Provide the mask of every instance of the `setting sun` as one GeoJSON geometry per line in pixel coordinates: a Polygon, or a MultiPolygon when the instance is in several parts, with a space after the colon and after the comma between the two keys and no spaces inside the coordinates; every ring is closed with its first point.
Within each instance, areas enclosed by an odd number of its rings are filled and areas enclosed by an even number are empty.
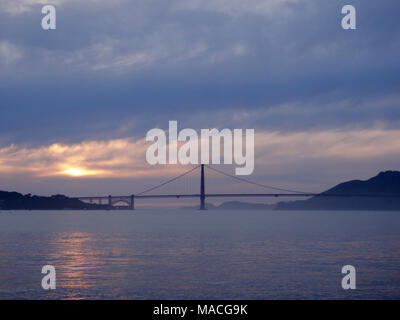
{"type": "Polygon", "coordinates": [[[66,170],[65,170],[61,172],[62,174],[71,176],[76,177],[91,175],[97,174],[93,171],[86,170],[79,168],[71,168],[66,170]]]}

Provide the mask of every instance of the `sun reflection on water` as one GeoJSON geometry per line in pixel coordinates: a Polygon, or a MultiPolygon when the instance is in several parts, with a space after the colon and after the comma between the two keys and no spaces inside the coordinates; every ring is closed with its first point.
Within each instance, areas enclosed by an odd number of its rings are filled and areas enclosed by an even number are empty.
{"type": "Polygon", "coordinates": [[[54,250],[51,254],[50,257],[56,261],[62,261],[62,264],[57,266],[57,280],[60,287],[78,289],[78,288],[85,289],[92,287],[96,285],[96,281],[94,277],[94,272],[102,263],[99,252],[101,248],[93,246],[93,239],[89,233],[75,232],[73,233],[62,233],[54,242],[54,250]]]}

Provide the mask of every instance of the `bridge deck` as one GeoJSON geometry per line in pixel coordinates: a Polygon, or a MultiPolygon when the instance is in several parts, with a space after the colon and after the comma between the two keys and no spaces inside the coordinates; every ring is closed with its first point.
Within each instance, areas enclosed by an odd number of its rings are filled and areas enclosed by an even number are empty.
{"type": "MultiPolygon", "coordinates": [[[[400,194],[329,194],[323,193],[319,194],[313,193],[306,193],[302,194],[290,193],[236,193],[232,194],[228,193],[223,193],[219,194],[218,193],[214,194],[205,194],[204,196],[208,198],[213,197],[311,197],[315,196],[322,197],[386,197],[384,198],[400,197],[400,194]]],[[[157,194],[155,195],[143,195],[133,196],[137,199],[168,198],[199,198],[201,194],[157,194]]],[[[108,196],[95,196],[89,197],[75,197],[75,199],[84,200],[95,200],[108,199],[108,196]]],[[[127,196],[112,196],[112,198],[117,199],[126,199],[131,197],[131,195],[127,196]]]]}

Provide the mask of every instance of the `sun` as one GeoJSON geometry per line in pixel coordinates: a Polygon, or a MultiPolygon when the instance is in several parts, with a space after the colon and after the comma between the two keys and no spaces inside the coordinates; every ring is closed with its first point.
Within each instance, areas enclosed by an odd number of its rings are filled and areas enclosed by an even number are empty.
{"type": "Polygon", "coordinates": [[[60,173],[67,175],[74,177],[78,177],[92,174],[94,174],[89,171],[83,169],[77,168],[72,168],[65,170],[60,173]]]}
{"type": "Polygon", "coordinates": [[[58,171],[58,174],[61,175],[72,177],[79,177],[94,176],[98,176],[96,177],[107,175],[107,172],[103,170],[96,170],[82,167],[78,167],[65,165],[66,166],[63,166],[61,171],[58,171]]]}

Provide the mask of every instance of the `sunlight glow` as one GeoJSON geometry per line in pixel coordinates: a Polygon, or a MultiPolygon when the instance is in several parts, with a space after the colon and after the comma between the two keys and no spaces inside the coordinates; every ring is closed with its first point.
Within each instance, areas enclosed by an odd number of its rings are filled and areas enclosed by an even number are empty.
{"type": "Polygon", "coordinates": [[[60,173],[66,175],[67,175],[75,177],[85,176],[90,175],[95,175],[96,173],[96,172],[79,168],[72,168],[65,170],[60,173]]]}

